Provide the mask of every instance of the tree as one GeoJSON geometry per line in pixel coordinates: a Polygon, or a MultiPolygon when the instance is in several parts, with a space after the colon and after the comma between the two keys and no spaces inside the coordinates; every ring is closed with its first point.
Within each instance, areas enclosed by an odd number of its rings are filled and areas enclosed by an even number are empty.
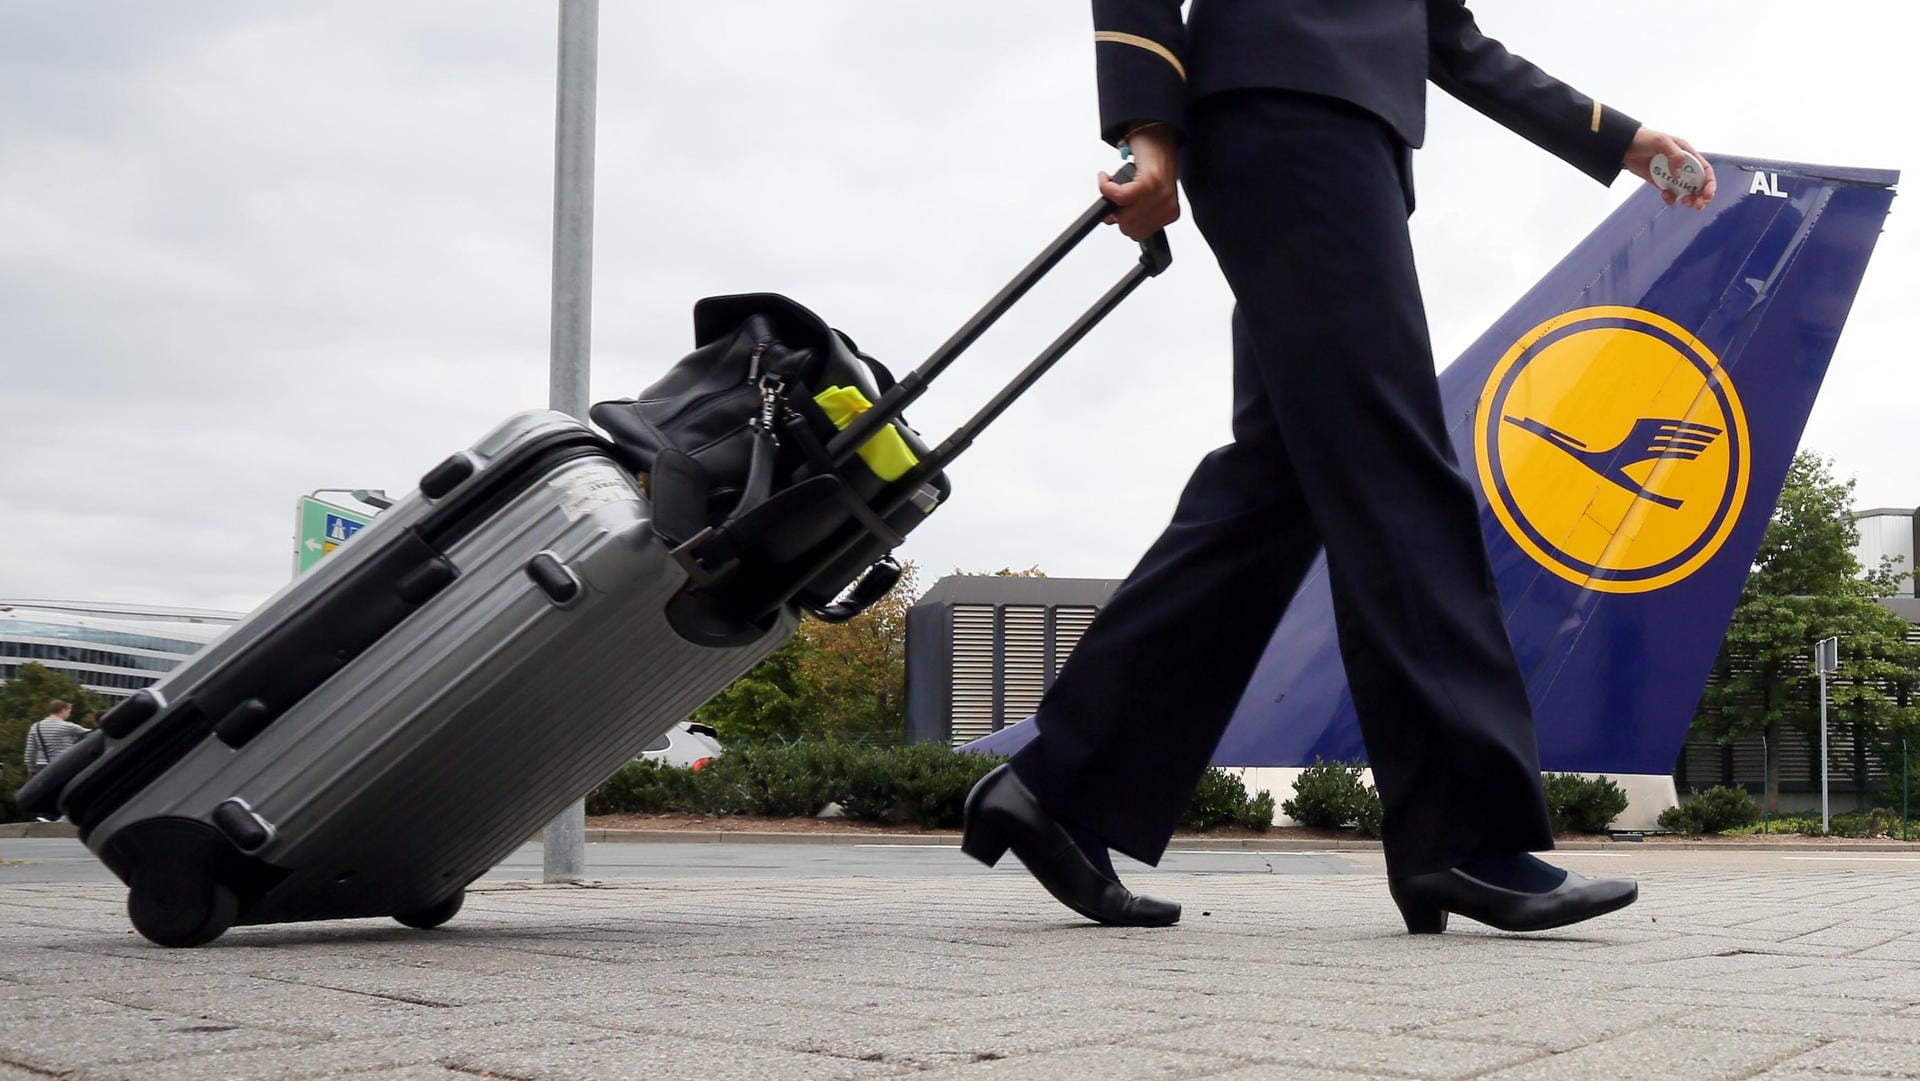
{"type": "Polygon", "coordinates": [[[866,611],[844,623],[832,624],[811,620],[803,624],[797,636],[807,644],[798,657],[799,676],[813,697],[813,707],[827,719],[828,730],[839,737],[874,742],[901,742],[905,734],[905,646],[907,615],[918,596],[918,570],[910,561],[903,564],[901,579],[887,595],[866,611]]]}
{"type": "Polygon", "coordinates": [[[796,635],[694,713],[691,720],[712,726],[723,744],[797,739],[822,734],[819,715],[808,707],[809,696],[799,677],[800,657],[810,646],[796,635]]]}
{"type": "Polygon", "coordinates": [[[1830,686],[1830,721],[1852,724],[1856,735],[1877,748],[1898,747],[1898,734],[1920,729],[1913,688],[1920,682],[1920,648],[1905,642],[1906,621],[1874,602],[1893,593],[1901,574],[1890,563],[1863,573],[1853,550],[1859,539],[1851,511],[1854,481],[1836,481],[1829,462],[1805,450],[1794,459],[1714,666],[1716,677],[1703,694],[1694,724],[1723,740],[1758,732],[1767,739],[1766,806],[1779,810],[1779,740],[1789,729],[1818,747],[1818,677],[1809,669],[1812,642],[1832,635],[1841,637],[1841,670],[1830,686]]]}
{"type": "Polygon", "coordinates": [[[831,624],[811,619],[804,621],[794,637],[695,713],[694,720],[713,725],[723,742],[840,738],[869,742],[896,742],[904,737],[905,634],[907,613],[918,596],[916,567],[910,562],[903,564],[901,581],[873,607],[845,623],[831,624]]]}
{"type": "Polygon", "coordinates": [[[31,725],[46,716],[48,703],[57,698],[73,703],[75,720],[88,713],[105,710],[106,702],[102,696],[86,691],[74,677],[28,661],[20,666],[13,678],[0,685],[0,803],[7,819],[13,818],[13,795],[26,778],[24,752],[27,732],[31,725]]]}

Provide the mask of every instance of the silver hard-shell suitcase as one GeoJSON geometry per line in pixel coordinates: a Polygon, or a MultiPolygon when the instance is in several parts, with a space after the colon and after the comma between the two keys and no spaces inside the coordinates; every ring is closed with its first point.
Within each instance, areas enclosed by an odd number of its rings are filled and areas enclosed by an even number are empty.
{"type": "Polygon", "coordinates": [[[823,448],[824,468],[713,528],[671,529],[607,439],[559,412],[523,412],[439,467],[320,566],[288,586],[163,680],[114,707],[95,731],[21,788],[16,802],[33,814],[57,808],[78,824],[84,843],[129,886],[128,912],[139,933],[164,946],[207,943],[233,925],[385,915],[424,929],[452,918],[471,883],[561,811],[788,639],[805,609],[828,620],[847,618],[878,598],[898,577],[886,554],[927,511],[929,484],[945,492],[942,470],[1132,290],[1171,263],[1164,234],[1142,243],[1139,263],[976,414],[875,499],[855,494],[839,470],[1114,208],[1103,200],[1086,211],[961,329],[823,448]],[[852,589],[830,604],[808,594],[846,581],[852,589]]]}
{"type": "Polygon", "coordinates": [[[394,914],[408,924],[432,926],[456,912],[463,889],[558,813],[788,638],[799,616],[784,609],[741,645],[695,645],[667,627],[664,612],[686,577],[648,527],[647,505],[634,479],[609,458],[604,442],[563,413],[533,412],[516,416],[422,482],[435,496],[415,492],[152,689],[116,713],[100,757],[67,785],[61,806],[81,826],[86,843],[130,885],[129,911],[140,933],[163,944],[196,944],[233,924],[394,914]],[[351,622],[383,601],[404,610],[391,628],[372,620],[362,650],[335,669],[294,678],[277,703],[261,667],[297,665],[307,653],[350,650],[315,621],[351,622]],[[416,605],[392,593],[424,593],[416,605]]]}

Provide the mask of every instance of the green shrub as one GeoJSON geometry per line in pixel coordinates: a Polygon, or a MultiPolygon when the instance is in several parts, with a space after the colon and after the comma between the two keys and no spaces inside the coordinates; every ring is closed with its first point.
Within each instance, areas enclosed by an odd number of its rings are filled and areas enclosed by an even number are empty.
{"type": "Polygon", "coordinates": [[[962,824],[965,797],[982,777],[1005,760],[998,756],[957,753],[937,743],[888,748],[859,748],[848,760],[847,782],[838,800],[850,818],[894,824],[911,823],[932,828],[956,828],[962,824]]]}
{"type": "Polygon", "coordinates": [[[639,760],[624,767],[588,797],[589,814],[656,813],[736,814],[781,817],[814,816],[830,803],[838,803],[849,817],[885,823],[948,827],[960,825],[965,797],[977,780],[1005,759],[955,752],[942,746],[876,747],[816,740],[789,745],[741,743],[697,772],[639,760]]]}
{"type": "Polygon", "coordinates": [[[1860,838],[1900,838],[1902,826],[1900,814],[1890,809],[1880,808],[1831,816],[1831,830],[1823,835],[1819,813],[1801,812],[1727,830],[1726,834],[1736,836],[1755,836],[1767,833],[1860,838]]]}
{"type": "Polygon", "coordinates": [[[1384,811],[1382,802],[1374,788],[1368,787],[1365,791],[1365,798],[1355,821],[1356,830],[1363,836],[1376,839],[1381,837],[1384,811]]]}
{"type": "Polygon", "coordinates": [[[1225,825],[1237,825],[1263,832],[1271,828],[1274,806],[1271,794],[1263,791],[1250,798],[1242,780],[1232,773],[1210,766],[1203,775],[1183,816],[1181,826],[1200,831],[1207,831],[1225,825]]]}
{"type": "Polygon", "coordinates": [[[623,767],[588,796],[586,811],[592,815],[625,813],[706,812],[708,800],[700,785],[704,772],[665,766],[651,760],[637,760],[623,767]]]}
{"type": "Polygon", "coordinates": [[[1628,808],[1629,798],[1616,784],[1606,777],[1591,778],[1568,774],[1546,774],[1543,780],[1550,818],[1554,832],[1605,833],[1612,821],[1628,808]]]}
{"type": "MultiPolygon", "coordinates": [[[[789,745],[741,743],[697,772],[640,760],[625,766],[588,796],[589,814],[650,813],[738,814],[777,817],[813,816],[830,803],[838,803],[849,818],[878,823],[948,829],[962,826],[965,798],[982,776],[1006,760],[1002,757],[959,753],[937,744],[888,747],[813,740],[789,745]]],[[[1250,798],[1238,777],[1210,768],[1202,779],[1183,824],[1201,831],[1232,823],[1263,831],[1270,828],[1275,805],[1265,791],[1250,798]]]]}
{"type": "Polygon", "coordinates": [[[1876,808],[1869,811],[1852,813],[1833,819],[1836,834],[1843,824],[1846,831],[1840,836],[1875,838],[1887,837],[1899,838],[1903,823],[1900,814],[1888,808],[1876,808]]]}
{"type": "Polygon", "coordinates": [[[714,786],[715,801],[710,808],[711,812],[781,817],[811,817],[831,803],[847,801],[848,780],[859,757],[871,750],[829,741],[788,744],[744,744],[730,750],[699,771],[705,784],[714,786]]]}
{"type": "Polygon", "coordinates": [[[1361,777],[1364,767],[1357,764],[1324,762],[1317,758],[1313,765],[1304,769],[1294,783],[1295,796],[1281,805],[1282,812],[1302,825],[1327,829],[1337,829],[1353,824],[1368,836],[1377,836],[1382,812],[1377,790],[1362,783],[1361,777]]]}
{"type": "Polygon", "coordinates": [[[1276,812],[1276,803],[1270,791],[1261,790],[1247,801],[1238,822],[1241,826],[1259,832],[1266,832],[1271,829],[1276,812]]]}
{"type": "Polygon", "coordinates": [[[1717,786],[1702,792],[1694,791],[1691,799],[1677,807],[1662,812],[1657,822],[1662,828],[1695,836],[1710,833],[1721,833],[1732,829],[1751,825],[1760,819],[1760,808],[1745,788],[1717,786]]]}

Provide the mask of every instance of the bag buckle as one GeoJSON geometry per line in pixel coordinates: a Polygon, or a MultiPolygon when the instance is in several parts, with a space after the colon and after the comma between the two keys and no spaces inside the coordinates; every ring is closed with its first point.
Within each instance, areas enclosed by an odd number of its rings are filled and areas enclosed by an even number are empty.
{"type": "Polygon", "coordinates": [[[686,573],[690,581],[701,587],[711,586],[735,568],[739,561],[734,557],[727,558],[717,566],[710,566],[700,550],[717,535],[715,527],[706,527],[690,539],[670,550],[671,557],[686,573]]]}
{"type": "Polygon", "coordinates": [[[775,446],[779,446],[779,438],[774,423],[775,417],[781,403],[785,385],[784,381],[778,374],[768,373],[758,379],[761,398],[761,406],[756,426],[758,430],[770,438],[775,446]]]}

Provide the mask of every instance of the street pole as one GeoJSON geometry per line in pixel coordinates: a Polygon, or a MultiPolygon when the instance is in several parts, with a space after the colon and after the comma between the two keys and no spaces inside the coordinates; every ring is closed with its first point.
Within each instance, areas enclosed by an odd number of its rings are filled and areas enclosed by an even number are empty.
{"type": "Polygon", "coordinates": [[[1827,674],[1823,666],[1820,672],[1820,737],[1822,834],[1830,833],[1829,796],[1828,776],[1829,772],[1828,753],[1827,692],[1827,674]]]}
{"type": "Polygon", "coordinates": [[[1838,671],[1838,637],[1831,636],[1815,643],[1814,667],[1820,678],[1820,760],[1822,831],[1823,835],[1830,833],[1829,794],[1828,730],[1828,675],[1838,671]]]}
{"type": "Polygon", "coordinates": [[[1768,779],[1772,776],[1770,770],[1770,744],[1764,731],[1760,735],[1763,747],[1763,777],[1762,781],[1763,795],[1763,835],[1770,835],[1770,819],[1771,815],[1770,802],[1767,798],[1768,794],[1768,779]]]}
{"type": "MultiPolygon", "coordinates": [[[[592,250],[598,0],[560,0],[556,123],[550,369],[550,407],[585,421],[587,415],[592,283],[592,250]]],[[[546,882],[578,882],[585,877],[584,801],[577,801],[546,826],[543,835],[543,877],[546,882]]]]}

